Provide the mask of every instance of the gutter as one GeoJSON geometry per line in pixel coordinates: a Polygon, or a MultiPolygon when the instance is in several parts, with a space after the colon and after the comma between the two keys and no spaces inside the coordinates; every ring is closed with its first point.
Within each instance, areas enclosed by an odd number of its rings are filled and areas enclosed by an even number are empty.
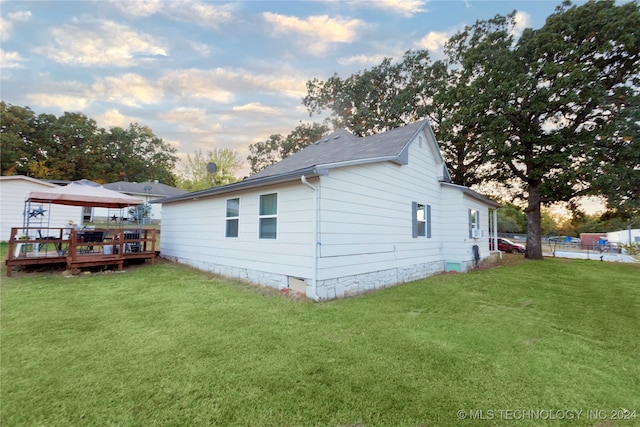
{"type": "Polygon", "coordinates": [[[297,181],[303,175],[317,176],[328,173],[326,171],[311,167],[287,173],[259,178],[251,178],[241,181],[223,186],[206,189],[174,196],[151,200],[149,203],[170,203],[191,200],[195,200],[234,192],[242,190],[246,190],[284,183],[297,181]]]}
{"type": "Polygon", "coordinates": [[[319,237],[319,193],[318,188],[309,183],[305,175],[300,176],[301,182],[315,192],[314,204],[314,246],[312,270],[312,277],[313,285],[311,295],[308,295],[317,302],[321,299],[317,294],[318,268],[318,248],[320,244],[319,237]]]}

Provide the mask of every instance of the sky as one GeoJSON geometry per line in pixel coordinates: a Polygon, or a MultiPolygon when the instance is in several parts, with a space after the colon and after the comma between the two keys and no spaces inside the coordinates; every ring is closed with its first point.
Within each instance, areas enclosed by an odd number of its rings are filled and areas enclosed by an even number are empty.
{"type": "Polygon", "coordinates": [[[238,2],[141,0],[137,1],[22,1],[0,0],[0,96],[6,103],[31,108],[34,112],[61,115],[65,112],[80,112],[95,120],[100,128],[125,127],[132,123],[148,126],[159,137],[178,150],[178,157],[183,159],[201,149],[205,153],[215,148],[235,150],[244,164],[238,175],[249,175],[249,145],[267,140],[272,133],[286,135],[302,123],[321,122],[329,113],[310,116],[302,103],[308,80],[325,80],[336,74],[343,78],[377,65],[386,57],[398,61],[407,50],[428,49],[433,59],[441,59],[443,45],[449,37],[474,22],[517,11],[519,29],[541,27],[561,1],[399,0],[250,1],[238,2]]]}

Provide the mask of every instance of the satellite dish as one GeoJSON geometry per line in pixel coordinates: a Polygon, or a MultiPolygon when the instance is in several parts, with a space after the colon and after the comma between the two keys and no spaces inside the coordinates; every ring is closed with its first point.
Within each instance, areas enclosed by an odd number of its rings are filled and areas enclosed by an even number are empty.
{"type": "Polygon", "coordinates": [[[217,166],[215,163],[211,162],[207,164],[206,168],[208,172],[208,173],[213,174],[217,171],[217,166]]]}

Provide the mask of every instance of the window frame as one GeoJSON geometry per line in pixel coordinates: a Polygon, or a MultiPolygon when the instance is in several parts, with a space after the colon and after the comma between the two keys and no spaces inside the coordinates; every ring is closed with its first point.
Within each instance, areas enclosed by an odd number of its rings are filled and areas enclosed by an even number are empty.
{"type": "Polygon", "coordinates": [[[469,238],[473,238],[473,230],[480,230],[480,210],[478,209],[474,209],[470,208],[468,212],[469,212],[469,238]]]}
{"type": "Polygon", "coordinates": [[[424,203],[419,203],[413,200],[412,205],[412,237],[415,238],[422,237],[431,238],[432,237],[431,216],[431,205],[424,203]],[[423,211],[423,219],[419,219],[418,215],[421,206],[423,211]],[[421,229],[419,225],[422,224],[421,223],[425,225],[421,229]]]}
{"type": "Polygon", "coordinates": [[[237,198],[226,199],[225,222],[225,238],[239,238],[239,229],[240,207],[240,197],[235,197],[237,198]],[[229,202],[233,201],[237,201],[237,215],[235,216],[230,215],[229,208],[229,202]],[[235,227],[235,235],[230,235],[229,230],[230,232],[229,223],[235,221],[236,226],[235,227]]]}
{"type": "Polygon", "coordinates": [[[278,230],[279,193],[277,192],[259,194],[258,201],[258,240],[277,240],[278,230]],[[268,196],[275,196],[275,213],[263,214],[263,205],[262,207],[263,197],[268,196]],[[262,220],[275,220],[274,225],[275,229],[272,237],[265,236],[263,230],[263,225],[266,221],[262,220]]]}

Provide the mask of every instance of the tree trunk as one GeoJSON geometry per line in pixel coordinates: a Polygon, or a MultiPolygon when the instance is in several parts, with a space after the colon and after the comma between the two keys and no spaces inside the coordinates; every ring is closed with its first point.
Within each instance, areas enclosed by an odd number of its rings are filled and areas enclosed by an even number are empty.
{"type": "Polygon", "coordinates": [[[541,232],[541,200],[537,185],[535,186],[529,185],[528,192],[528,205],[526,210],[527,220],[527,233],[525,258],[535,260],[539,260],[543,259],[542,251],[541,232]]]}

